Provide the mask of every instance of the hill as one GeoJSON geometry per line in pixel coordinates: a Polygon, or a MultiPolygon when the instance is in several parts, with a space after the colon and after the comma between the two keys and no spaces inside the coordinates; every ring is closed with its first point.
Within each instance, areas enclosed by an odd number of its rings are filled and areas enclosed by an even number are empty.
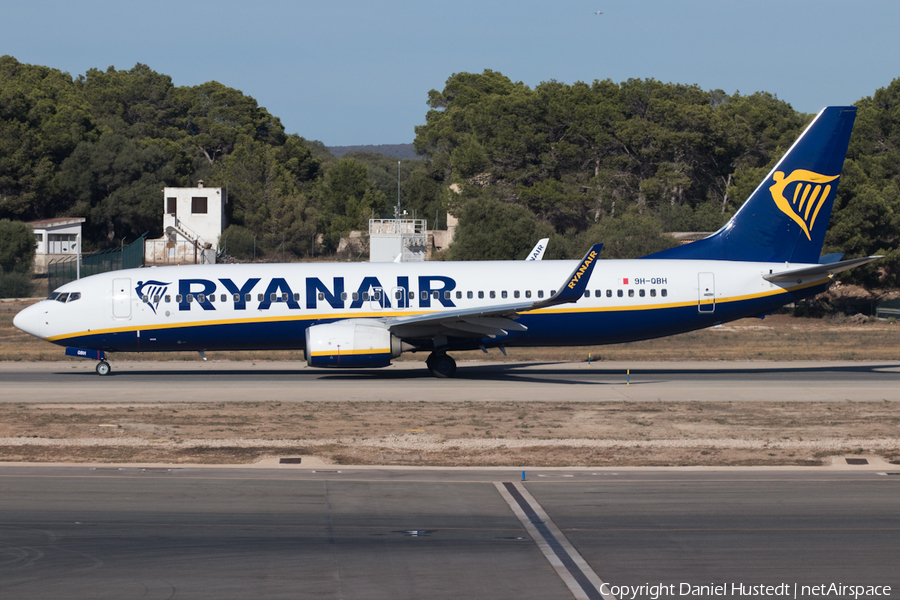
{"type": "Polygon", "coordinates": [[[411,159],[422,158],[415,151],[413,143],[407,144],[393,144],[371,145],[339,146],[328,146],[328,149],[334,156],[339,157],[349,153],[360,152],[378,154],[399,159],[411,159]]]}

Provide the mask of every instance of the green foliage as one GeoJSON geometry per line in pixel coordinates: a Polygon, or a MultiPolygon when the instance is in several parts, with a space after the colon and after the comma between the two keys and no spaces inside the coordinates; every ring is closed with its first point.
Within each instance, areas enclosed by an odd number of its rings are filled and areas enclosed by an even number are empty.
{"type": "MultiPolygon", "coordinates": [[[[258,257],[281,250],[300,257],[317,251],[317,235],[330,252],[350,229],[365,229],[369,216],[392,217],[397,200],[397,177],[399,168],[401,209],[444,228],[448,210],[461,219],[449,259],[521,259],[540,237],[552,237],[547,258],[577,258],[590,243],[605,242],[604,258],[640,256],[675,243],[664,231],[716,231],[735,212],[811,119],[770,94],[739,95],[646,79],[566,84],[550,80],[532,88],[494,71],[452,74],[441,91],[430,90],[424,124],[416,128],[415,148],[425,159],[397,161],[380,155],[355,153],[337,160],[322,143],[286,134],[280,120],[242,92],[213,81],[191,87],[175,87],[170,78],[139,63],[129,70],[89,70],[74,80],[68,73],[0,56],[0,219],[29,220],[62,216],[86,216],[84,248],[107,248],[146,232],[161,236],[160,192],[163,187],[195,185],[199,179],[229,189],[226,213],[231,225],[222,237],[233,256],[252,256],[255,239],[258,257]]],[[[840,275],[843,280],[871,286],[900,286],[900,79],[858,102],[859,111],[824,251],[846,253],[849,257],[883,253],[886,259],[840,275]]]]}
{"type": "Polygon", "coordinates": [[[256,240],[254,234],[248,228],[238,225],[232,224],[226,228],[220,236],[218,243],[218,247],[223,250],[227,255],[235,258],[244,260],[253,259],[256,253],[256,240]]]}
{"type": "Polygon", "coordinates": [[[0,221],[0,273],[27,273],[31,271],[35,255],[35,240],[33,231],[29,226],[22,222],[4,219],[0,221]]]}
{"type": "Polygon", "coordinates": [[[0,272],[0,298],[24,298],[31,297],[34,288],[31,276],[25,273],[14,272],[8,273],[0,272]]]}
{"type": "Polygon", "coordinates": [[[449,77],[443,91],[431,90],[426,124],[416,128],[416,146],[451,183],[494,187],[497,198],[526,208],[561,235],[579,234],[634,209],[638,215],[655,215],[667,230],[712,231],[719,228],[753,190],[746,182],[771,161],[782,144],[792,142],[807,120],[788,105],[765,93],[744,97],[689,86],[634,79],[618,84],[608,81],[567,85],[551,80],[531,89],[490,70],[480,74],[460,73],[449,77]]]}
{"type": "Polygon", "coordinates": [[[454,241],[447,254],[447,260],[496,260],[523,259],[532,248],[538,239],[549,236],[552,230],[548,225],[540,223],[530,211],[523,207],[504,203],[485,195],[471,199],[466,203],[454,235],[454,241]]]}
{"type": "Polygon", "coordinates": [[[318,189],[318,204],[321,213],[323,240],[326,251],[336,251],[340,237],[347,234],[352,230],[368,230],[367,224],[374,206],[382,206],[386,203],[385,195],[375,187],[369,179],[366,166],[351,159],[342,158],[328,170],[321,185],[318,189]]]}

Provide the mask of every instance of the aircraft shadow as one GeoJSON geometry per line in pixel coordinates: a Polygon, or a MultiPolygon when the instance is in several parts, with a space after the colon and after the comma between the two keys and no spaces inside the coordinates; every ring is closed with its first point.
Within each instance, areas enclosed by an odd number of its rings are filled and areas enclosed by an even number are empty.
{"type": "MultiPolygon", "coordinates": [[[[833,366],[828,365],[816,366],[728,367],[724,365],[711,368],[642,368],[638,362],[630,372],[630,385],[639,385],[674,381],[761,380],[819,379],[840,381],[850,378],[874,378],[900,382],[900,371],[895,363],[833,366]]],[[[265,369],[183,370],[115,369],[106,377],[125,378],[160,378],[227,381],[232,378],[291,380],[318,379],[340,381],[368,380],[375,381],[429,380],[435,379],[423,364],[421,369],[361,369],[333,371],[326,369],[265,369]]],[[[626,375],[624,369],[599,366],[576,370],[561,367],[556,362],[530,362],[526,363],[495,363],[487,365],[463,365],[459,367],[455,378],[447,380],[449,385],[454,380],[496,382],[528,382],[567,385],[619,385],[625,383],[626,375]]],[[[57,375],[79,378],[98,377],[94,372],[58,372],[57,375]]]]}

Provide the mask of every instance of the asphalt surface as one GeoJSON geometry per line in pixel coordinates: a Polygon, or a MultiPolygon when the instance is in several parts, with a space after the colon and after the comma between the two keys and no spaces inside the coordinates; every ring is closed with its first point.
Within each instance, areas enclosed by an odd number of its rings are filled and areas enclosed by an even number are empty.
{"type": "Polygon", "coordinates": [[[865,362],[851,361],[773,363],[769,362],[545,363],[461,362],[455,379],[434,379],[422,363],[401,362],[384,369],[360,370],[307,369],[302,363],[198,362],[116,362],[111,376],[96,376],[93,362],[0,363],[0,402],[74,402],[172,400],[211,401],[277,400],[434,401],[503,400],[528,401],[539,400],[592,401],[721,400],[784,401],[900,400],[900,361],[865,362]]]}
{"type": "MultiPolygon", "coordinates": [[[[582,558],[587,571],[610,586],[673,585],[676,598],[684,586],[726,584],[729,597],[741,597],[730,586],[839,584],[893,586],[892,597],[900,591],[900,471],[806,469],[642,470],[576,469],[532,471],[521,484],[521,472],[507,469],[399,469],[219,468],[61,467],[1,466],[0,475],[0,597],[5,599],[154,598],[577,598],[542,550],[495,483],[517,484],[542,510],[536,527],[558,532],[560,543],[582,558]]],[[[723,597],[702,592],[688,597],[723,597]]],[[[650,590],[635,597],[651,598],[650,590]]]]}

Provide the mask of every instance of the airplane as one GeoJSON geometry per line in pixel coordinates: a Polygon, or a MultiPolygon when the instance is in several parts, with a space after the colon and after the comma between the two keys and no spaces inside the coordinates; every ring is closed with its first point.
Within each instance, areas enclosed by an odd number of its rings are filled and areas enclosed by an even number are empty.
{"type": "Polygon", "coordinates": [[[15,327],[66,348],[66,355],[96,359],[98,375],[111,373],[106,352],[196,351],[205,358],[205,351],[303,349],[309,367],[385,367],[403,352],[428,352],[427,367],[437,377],[453,377],[457,371],[452,351],[523,346],[601,345],[661,337],[704,328],[746,317],[764,316],[781,307],[827,290],[836,273],[875,260],[875,256],[840,261],[842,254],[819,257],[857,110],[852,107],[827,107],[821,111],[724,227],[704,239],[631,260],[599,260],[602,244],[591,247],[580,261],[535,260],[466,262],[231,264],[140,268],[100,274],[67,283],[15,316],[15,327]]]}

